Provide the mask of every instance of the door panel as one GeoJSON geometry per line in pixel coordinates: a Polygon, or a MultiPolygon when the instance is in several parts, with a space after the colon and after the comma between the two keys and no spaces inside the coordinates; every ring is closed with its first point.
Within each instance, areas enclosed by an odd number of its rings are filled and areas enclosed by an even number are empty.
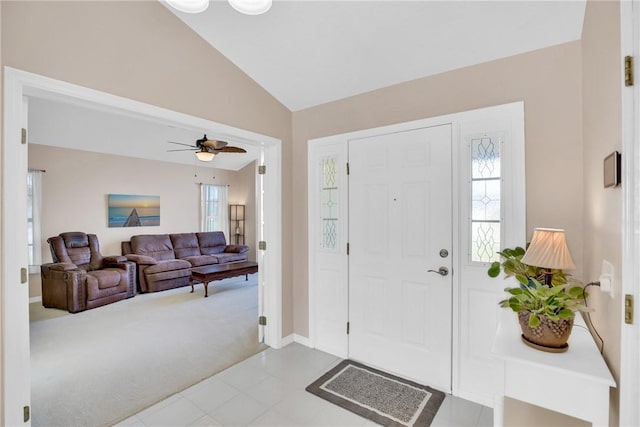
{"type": "Polygon", "coordinates": [[[310,250],[314,255],[314,261],[310,265],[313,285],[311,289],[319,315],[314,316],[315,344],[318,349],[343,357],[348,357],[347,323],[348,319],[348,260],[346,252],[347,236],[347,210],[348,190],[346,170],[347,156],[347,145],[345,140],[337,143],[324,144],[310,147],[310,204],[309,226],[311,231],[310,236],[310,250]]]}
{"type": "Polygon", "coordinates": [[[440,249],[452,250],[451,165],[451,126],[444,125],[349,141],[350,174],[349,179],[349,238],[351,251],[349,259],[349,318],[351,329],[349,337],[349,354],[351,358],[447,391],[451,390],[451,275],[443,276],[426,271],[444,266],[451,270],[451,257],[440,258],[440,249]]]}

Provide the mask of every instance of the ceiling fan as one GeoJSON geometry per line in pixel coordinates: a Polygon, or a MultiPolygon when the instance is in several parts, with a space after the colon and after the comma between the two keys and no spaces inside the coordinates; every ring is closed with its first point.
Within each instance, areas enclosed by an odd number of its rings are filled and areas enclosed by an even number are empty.
{"type": "Polygon", "coordinates": [[[197,158],[202,161],[211,161],[216,154],[224,152],[227,153],[246,153],[246,150],[242,148],[233,146],[229,146],[227,142],[218,140],[211,140],[207,138],[206,134],[201,138],[195,141],[195,145],[172,141],[167,141],[170,143],[185,146],[191,148],[185,149],[166,150],[169,152],[186,151],[194,151],[197,158]]]}

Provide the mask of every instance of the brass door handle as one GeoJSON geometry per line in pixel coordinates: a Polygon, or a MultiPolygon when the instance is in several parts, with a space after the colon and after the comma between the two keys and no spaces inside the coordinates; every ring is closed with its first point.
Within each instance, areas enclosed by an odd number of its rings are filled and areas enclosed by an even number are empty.
{"type": "Polygon", "coordinates": [[[439,274],[442,276],[447,276],[449,273],[449,271],[447,267],[442,266],[437,270],[431,270],[433,269],[428,270],[428,272],[432,272],[434,273],[439,274]]]}

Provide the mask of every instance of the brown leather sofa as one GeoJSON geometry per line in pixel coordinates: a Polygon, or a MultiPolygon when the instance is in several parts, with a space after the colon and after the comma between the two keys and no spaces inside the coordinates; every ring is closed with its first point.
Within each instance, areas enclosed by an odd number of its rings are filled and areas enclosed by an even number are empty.
{"type": "Polygon", "coordinates": [[[121,242],[122,254],[129,260],[137,263],[138,279],[138,289],[141,293],[160,291],[188,285],[192,267],[197,267],[209,265],[244,261],[248,259],[249,247],[244,245],[227,245],[224,233],[220,231],[212,232],[185,233],[132,236],[130,241],[121,242]]]}
{"type": "Polygon", "coordinates": [[[53,262],[41,265],[42,287],[42,302],[44,307],[63,309],[75,313],[133,297],[135,293],[135,263],[127,261],[125,257],[120,256],[110,257],[103,257],[100,252],[98,238],[93,234],[87,234],[80,232],[67,232],[48,239],[53,262]]]}

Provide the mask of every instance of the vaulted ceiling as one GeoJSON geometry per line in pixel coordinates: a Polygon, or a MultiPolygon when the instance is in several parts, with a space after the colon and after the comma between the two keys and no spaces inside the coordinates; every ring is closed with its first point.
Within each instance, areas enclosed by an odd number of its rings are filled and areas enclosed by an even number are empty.
{"type": "Polygon", "coordinates": [[[364,0],[348,1],[274,0],[272,8],[266,14],[255,16],[243,15],[232,9],[226,1],[216,0],[204,12],[197,14],[182,13],[166,5],[174,14],[235,64],[289,109],[295,111],[399,83],[464,67],[580,39],[585,11],[585,1],[564,0],[544,1],[396,1],[364,0]]]}

